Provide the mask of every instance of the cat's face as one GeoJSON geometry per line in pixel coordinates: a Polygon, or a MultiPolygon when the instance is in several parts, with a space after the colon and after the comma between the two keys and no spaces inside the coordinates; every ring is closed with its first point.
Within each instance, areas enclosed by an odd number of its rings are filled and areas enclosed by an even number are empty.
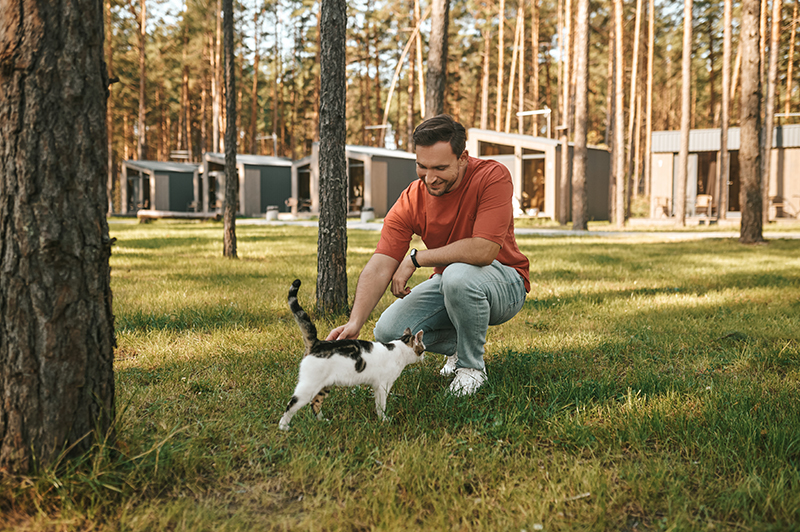
{"type": "Polygon", "coordinates": [[[424,356],[425,346],[422,340],[423,336],[423,331],[421,330],[414,336],[410,328],[406,328],[403,335],[401,339],[406,345],[412,348],[417,356],[420,357],[420,361],[424,356]]]}

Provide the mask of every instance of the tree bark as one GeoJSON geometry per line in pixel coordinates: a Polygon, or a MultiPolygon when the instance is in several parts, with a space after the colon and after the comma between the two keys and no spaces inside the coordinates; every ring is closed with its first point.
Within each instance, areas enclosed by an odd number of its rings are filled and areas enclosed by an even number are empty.
{"type": "Polygon", "coordinates": [[[773,4],[768,75],[766,88],[767,94],[766,103],[764,139],[762,158],[762,210],[763,224],[769,224],[770,187],[771,175],[771,156],[773,140],[774,117],[776,106],[778,67],[778,55],[780,43],[780,36],[782,17],[782,0],[772,0],[773,4]]]}
{"type": "Polygon", "coordinates": [[[674,207],[677,226],[685,226],[686,216],[686,208],[689,142],[691,115],[691,68],[692,46],[692,0],[685,0],[684,11],[683,43],[682,58],[682,105],[680,145],[677,178],[677,191],[674,200],[674,207]]]}
{"type": "Polygon", "coordinates": [[[623,12],[623,0],[614,0],[615,26],[615,53],[616,57],[615,86],[614,148],[615,200],[614,214],[616,227],[623,227],[625,223],[625,161],[624,138],[624,83],[623,12]]]}
{"type": "Polygon", "coordinates": [[[215,15],[216,31],[212,53],[213,61],[212,102],[212,151],[218,153],[221,149],[220,141],[221,131],[221,126],[222,86],[221,49],[222,0],[218,0],[215,11],[215,15]]]}
{"type": "Polygon", "coordinates": [[[497,78],[496,101],[495,131],[501,131],[503,95],[504,63],[504,55],[505,47],[504,38],[505,16],[505,0],[500,0],[498,11],[498,24],[499,28],[498,49],[498,63],[497,78]]]}
{"type": "Polygon", "coordinates": [[[491,33],[487,23],[483,30],[484,41],[482,73],[481,96],[481,108],[480,129],[488,130],[489,110],[489,89],[490,67],[490,53],[491,33]]]}
{"type": "Polygon", "coordinates": [[[145,50],[146,40],[146,0],[140,0],[140,9],[138,15],[133,4],[134,0],[130,0],[129,6],[132,13],[137,19],[138,27],[138,48],[139,70],[139,102],[137,148],[137,157],[140,161],[146,159],[146,54],[145,50]]]}
{"type": "Polygon", "coordinates": [[[260,57],[261,16],[263,13],[263,9],[256,9],[254,16],[255,38],[254,60],[253,69],[253,78],[251,94],[250,139],[250,153],[257,154],[257,139],[258,133],[257,122],[258,100],[258,81],[260,57]]]}
{"type": "Polygon", "coordinates": [[[634,37],[630,83],[629,110],[629,122],[628,129],[626,154],[627,160],[627,181],[626,212],[628,217],[630,214],[630,207],[631,197],[636,197],[639,191],[635,189],[638,185],[638,181],[634,174],[633,164],[634,156],[634,125],[637,119],[637,115],[638,73],[639,49],[641,37],[641,22],[642,0],[636,0],[636,7],[634,33],[634,37]]]}
{"type": "Polygon", "coordinates": [[[225,152],[225,199],[223,212],[224,234],[224,256],[228,258],[237,258],[236,216],[238,209],[239,183],[236,161],[237,155],[237,144],[235,70],[234,43],[233,0],[222,0],[225,68],[224,67],[226,106],[225,152]]]}
{"type": "Polygon", "coordinates": [[[444,106],[447,66],[448,42],[449,0],[433,0],[432,4],[431,27],[427,68],[426,109],[425,119],[444,113],[444,106]]]}
{"type": "Polygon", "coordinates": [[[743,0],[741,9],[742,15],[740,40],[742,52],[741,98],[740,107],[740,124],[741,144],[739,152],[740,178],[740,205],[741,209],[740,242],[748,244],[763,242],[762,230],[761,155],[759,140],[761,125],[761,100],[760,55],[759,46],[760,42],[759,13],[760,0],[743,0]]]}
{"type": "Polygon", "coordinates": [[[510,133],[511,119],[514,91],[514,85],[516,74],[517,61],[520,47],[520,39],[521,25],[523,18],[520,12],[521,10],[521,6],[519,7],[516,19],[514,43],[512,50],[512,55],[511,70],[509,78],[509,85],[505,119],[505,124],[504,133],[510,133]]]}
{"type": "Polygon", "coordinates": [[[588,88],[589,40],[589,0],[578,0],[576,26],[576,32],[575,53],[577,78],[575,96],[575,113],[574,164],[572,179],[572,229],[577,230],[586,230],[588,226],[586,181],[587,157],[588,88]]]}
{"type": "Polygon", "coordinates": [[[320,312],[338,314],[345,313],[348,308],[347,276],[346,267],[347,239],[346,223],[347,205],[347,184],[345,149],[346,139],[346,73],[345,64],[346,44],[345,37],[347,20],[345,0],[321,0],[321,49],[322,55],[321,72],[320,133],[319,158],[320,184],[320,211],[318,245],[317,306],[320,312]]]}
{"type": "Polygon", "coordinates": [[[725,220],[728,208],[728,183],[730,171],[730,155],[728,149],[728,131],[730,119],[731,96],[730,90],[732,43],[732,0],[724,0],[723,27],[724,25],[723,40],[722,91],[721,120],[721,129],[720,176],[718,185],[717,214],[719,220],[725,220]]]}
{"type": "MultiPolygon", "coordinates": [[[[106,125],[107,129],[107,183],[106,188],[107,192],[108,206],[107,214],[111,215],[114,210],[113,202],[114,196],[113,192],[114,188],[114,151],[113,147],[114,133],[114,122],[112,110],[112,103],[113,99],[109,96],[107,103],[106,125]]],[[[108,77],[114,78],[113,52],[112,39],[111,8],[111,0],[104,0],[105,32],[106,57],[108,77]]],[[[111,85],[108,86],[110,91],[111,85]]]]}
{"type": "MultiPolygon", "coordinates": [[[[424,69],[422,58],[422,42],[420,32],[417,32],[416,37],[416,58],[418,82],[418,88],[420,112],[420,116],[426,116],[425,102],[426,94],[423,69],[424,69]]],[[[420,4],[419,0],[415,0],[414,12],[415,22],[415,26],[419,26],[422,21],[420,4]]]]}
{"type": "Polygon", "coordinates": [[[572,33],[572,0],[564,0],[564,30],[562,38],[563,69],[562,82],[562,103],[561,110],[562,122],[560,126],[561,162],[558,196],[559,206],[558,220],[561,225],[565,225],[568,220],[570,201],[569,187],[570,177],[569,135],[572,128],[572,118],[570,110],[571,78],[571,59],[572,51],[570,45],[572,33]]]}
{"type": "Polygon", "coordinates": [[[790,34],[790,45],[788,58],[786,82],[786,93],[784,105],[784,111],[787,115],[790,111],[791,107],[793,80],[793,72],[796,34],[798,15],[798,2],[793,3],[793,10],[790,34]]]}
{"type": "Polygon", "coordinates": [[[646,94],[646,109],[645,114],[646,124],[644,158],[644,193],[646,197],[650,197],[652,155],[651,150],[651,141],[653,125],[653,77],[655,40],[654,31],[655,9],[654,0],[649,0],[648,11],[648,48],[647,71],[646,94]]]}
{"type": "MultiPolygon", "coordinates": [[[[532,66],[530,84],[533,92],[532,97],[532,107],[534,110],[539,109],[539,39],[540,32],[539,23],[539,0],[532,0],[531,40],[532,66]]],[[[533,115],[531,123],[531,134],[535,136],[540,136],[538,129],[538,115],[533,115]]]]}
{"type": "Polygon", "coordinates": [[[108,80],[103,54],[103,2],[76,0],[55,3],[8,0],[4,5],[0,34],[0,272],[0,472],[27,474],[36,466],[50,465],[67,448],[70,455],[85,452],[97,441],[113,438],[114,400],[113,349],[115,344],[109,262],[112,244],[106,220],[107,200],[105,183],[107,168],[106,104],[108,80]]]}

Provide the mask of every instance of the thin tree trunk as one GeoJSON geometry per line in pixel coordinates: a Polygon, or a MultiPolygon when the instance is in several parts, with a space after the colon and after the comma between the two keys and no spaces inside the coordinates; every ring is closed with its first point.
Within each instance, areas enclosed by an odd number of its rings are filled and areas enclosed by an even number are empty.
{"type": "Polygon", "coordinates": [[[740,36],[739,41],[737,48],[737,54],[734,63],[732,74],[732,81],[730,89],[730,101],[733,103],[735,100],[736,91],[739,84],[739,78],[741,70],[742,58],[742,40],[740,36]]]}
{"type": "Polygon", "coordinates": [[[652,154],[651,151],[651,141],[653,126],[653,79],[655,39],[654,32],[655,9],[654,0],[649,0],[648,13],[648,49],[647,72],[646,95],[646,109],[645,113],[646,123],[644,159],[644,195],[649,198],[651,189],[652,154]]]}
{"type": "MultiPolygon", "coordinates": [[[[615,68],[615,42],[615,24],[611,23],[609,27],[607,49],[607,71],[606,112],[606,125],[604,139],[604,143],[608,146],[612,148],[612,167],[613,165],[613,147],[612,136],[614,116],[615,86],[614,82],[615,68]]],[[[610,204],[613,208],[614,202],[610,199],[610,204]]],[[[613,16],[613,1],[612,6],[611,16],[613,16]]],[[[610,175],[614,176],[616,174],[612,171],[610,175]]],[[[613,184],[613,178],[610,183],[613,184]]]]}
{"type": "MultiPolygon", "coordinates": [[[[108,202],[108,207],[107,214],[111,215],[114,210],[113,202],[114,196],[114,148],[113,150],[114,130],[113,103],[114,99],[110,97],[111,84],[109,87],[109,96],[107,99],[107,113],[106,117],[107,139],[107,182],[106,187],[108,202]]],[[[111,20],[111,0],[104,0],[105,33],[106,57],[106,65],[109,78],[114,78],[113,48],[112,41],[113,30],[111,20]]]]}
{"type": "Polygon", "coordinates": [[[732,0],[724,0],[724,7],[723,24],[724,28],[723,39],[722,93],[721,124],[721,138],[720,167],[717,204],[717,215],[719,220],[726,219],[728,207],[728,183],[730,171],[730,155],[728,149],[728,131],[730,119],[731,93],[730,81],[731,75],[732,35],[732,0]]]}
{"type": "MultiPolygon", "coordinates": [[[[532,98],[532,105],[534,110],[540,109],[539,94],[539,39],[540,35],[539,20],[539,0],[532,0],[531,40],[532,64],[531,76],[532,98]]],[[[531,134],[535,136],[540,136],[538,128],[538,115],[533,115],[531,125],[531,134]]]]}
{"type": "Polygon", "coordinates": [[[691,112],[691,67],[692,45],[692,0],[685,0],[684,9],[684,15],[682,61],[682,106],[680,146],[677,175],[677,191],[674,200],[674,207],[677,226],[685,226],[686,220],[686,209],[689,143],[691,112]]]}
{"type": "Polygon", "coordinates": [[[275,55],[273,59],[274,67],[273,87],[272,96],[273,103],[272,116],[272,138],[273,142],[272,153],[273,156],[279,156],[278,142],[279,120],[279,98],[280,94],[278,81],[281,77],[281,49],[280,45],[281,41],[280,30],[280,2],[276,2],[275,6],[277,22],[275,33],[275,55]]]}
{"type": "Polygon", "coordinates": [[[793,4],[793,11],[790,35],[790,44],[787,67],[786,88],[786,93],[784,105],[784,112],[788,115],[791,109],[792,92],[793,84],[793,71],[796,33],[798,16],[798,1],[793,4]]]}
{"type": "Polygon", "coordinates": [[[416,75],[415,68],[416,62],[414,49],[416,45],[415,38],[411,45],[411,49],[409,53],[409,68],[407,76],[408,83],[407,96],[407,116],[406,151],[413,151],[413,133],[415,126],[415,117],[414,108],[416,80],[416,75]]]}
{"type": "Polygon", "coordinates": [[[630,216],[630,207],[631,197],[638,196],[638,191],[634,188],[638,180],[634,177],[633,166],[634,152],[633,148],[634,142],[634,124],[638,118],[636,105],[638,90],[638,73],[639,51],[641,32],[641,22],[642,0],[636,0],[636,5],[632,62],[630,82],[629,111],[629,120],[627,140],[627,184],[626,207],[627,216],[630,216]]]}
{"type": "MultiPolygon", "coordinates": [[[[140,161],[146,159],[146,54],[145,50],[146,40],[146,0],[140,0],[141,5],[138,20],[139,27],[138,31],[139,61],[139,104],[137,148],[137,157],[140,161]]],[[[133,4],[131,4],[131,10],[133,11],[133,4]]]]}
{"type": "MultiPolygon", "coordinates": [[[[424,78],[422,55],[422,42],[420,32],[417,32],[416,39],[416,49],[418,84],[419,103],[420,109],[420,114],[423,118],[426,114],[425,102],[426,92],[424,78]]],[[[415,13],[415,26],[419,26],[421,19],[421,10],[419,0],[415,0],[414,15],[415,13]]]]}
{"type": "Polygon", "coordinates": [[[427,70],[427,87],[425,108],[426,110],[425,119],[444,113],[444,105],[447,68],[449,0],[433,0],[431,20],[432,25],[430,37],[427,70]]]}
{"type": "Polygon", "coordinates": [[[347,183],[345,149],[346,135],[346,73],[345,62],[346,44],[345,37],[347,21],[345,0],[325,0],[321,5],[321,43],[322,47],[319,166],[320,176],[320,213],[318,246],[317,309],[324,313],[345,313],[348,307],[346,262],[347,246],[346,216],[347,212],[347,183]]]}
{"type": "Polygon", "coordinates": [[[189,67],[187,59],[188,39],[188,23],[186,19],[186,5],[184,1],[184,7],[182,25],[183,40],[182,53],[182,69],[181,92],[181,100],[179,122],[179,135],[178,150],[187,150],[187,154],[191,157],[191,153],[189,149],[189,67]]]}
{"type": "Polygon", "coordinates": [[[237,156],[236,95],[234,43],[233,0],[222,0],[224,17],[223,23],[224,43],[226,112],[225,145],[225,201],[223,213],[224,233],[224,256],[228,258],[237,258],[236,218],[238,210],[239,184],[238,173],[236,161],[237,156]]]}
{"type": "Polygon", "coordinates": [[[780,44],[780,35],[782,19],[782,0],[772,0],[773,5],[768,78],[766,88],[767,94],[766,103],[764,141],[762,160],[762,213],[764,226],[769,223],[770,190],[771,174],[771,157],[773,138],[774,118],[776,106],[778,67],[778,56],[780,44]]]}
{"type": "MultiPolygon", "coordinates": [[[[319,72],[318,70],[314,80],[313,111],[312,123],[313,125],[313,142],[317,142],[320,140],[319,133],[320,94],[321,89],[319,72]]],[[[317,13],[316,59],[316,64],[320,66],[321,58],[321,39],[320,34],[321,12],[318,8],[317,13]]]]}
{"type": "Polygon", "coordinates": [[[499,37],[498,40],[498,62],[497,81],[496,104],[495,131],[501,131],[501,127],[503,100],[504,60],[504,53],[505,47],[504,38],[505,16],[505,0],[500,0],[498,12],[499,37]]]}
{"type": "MultiPolygon", "coordinates": [[[[518,17],[521,25],[520,34],[519,66],[518,85],[518,104],[517,109],[518,113],[525,111],[524,105],[525,97],[525,85],[524,81],[525,77],[525,21],[524,0],[519,0],[520,4],[518,8],[518,17]]],[[[518,116],[518,128],[517,130],[519,134],[524,134],[524,116],[518,116]]]]}
{"type": "Polygon", "coordinates": [[[489,110],[489,89],[490,67],[490,51],[491,35],[490,30],[487,24],[483,31],[484,33],[484,38],[483,59],[481,93],[481,109],[480,128],[484,130],[488,130],[489,110]]]}
{"type": "Polygon", "coordinates": [[[748,244],[763,242],[762,230],[761,153],[759,144],[761,113],[760,51],[759,10],[760,0],[743,0],[741,9],[742,15],[741,28],[742,68],[740,115],[741,146],[739,152],[741,221],[739,242],[748,244]]]}
{"type": "Polygon", "coordinates": [[[616,47],[616,30],[614,0],[609,0],[609,17],[613,23],[609,24],[607,79],[607,110],[606,143],[610,149],[608,198],[609,212],[609,220],[613,223],[617,221],[616,210],[616,192],[617,188],[616,181],[617,174],[616,170],[617,152],[619,146],[616,141],[616,67],[615,63],[616,47]]]}
{"type": "Polygon", "coordinates": [[[616,227],[623,227],[625,223],[625,161],[624,138],[624,93],[623,16],[623,0],[614,0],[615,26],[615,53],[616,57],[615,88],[614,149],[615,161],[614,165],[615,179],[615,204],[614,213],[616,227]]]}
{"type": "Polygon", "coordinates": [[[577,230],[586,230],[588,226],[586,181],[587,161],[588,86],[589,74],[588,70],[589,52],[589,0],[578,0],[577,12],[575,52],[577,78],[575,96],[575,114],[574,166],[572,180],[572,229],[577,230]]]}
{"type": "Polygon", "coordinates": [[[260,40],[261,26],[260,22],[263,11],[257,8],[254,16],[255,38],[255,47],[254,51],[253,78],[251,94],[250,132],[250,153],[257,154],[257,134],[258,130],[257,125],[258,95],[258,81],[260,57],[260,40]]]}
{"type": "Polygon", "coordinates": [[[514,92],[514,82],[515,82],[518,53],[520,46],[520,31],[522,18],[518,10],[518,14],[516,20],[514,42],[512,54],[511,72],[509,78],[509,85],[505,119],[505,126],[504,130],[506,133],[510,132],[512,108],[514,92]]]}
{"type": "Polygon", "coordinates": [[[213,64],[214,70],[212,88],[212,150],[218,153],[223,149],[221,146],[221,123],[222,89],[221,43],[222,7],[222,0],[218,0],[215,12],[216,30],[216,36],[214,41],[213,64]]]}
{"type": "Polygon", "coordinates": [[[562,83],[562,102],[561,113],[564,121],[560,124],[561,163],[558,196],[559,200],[559,207],[558,220],[561,225],[565,225],[568,220],[570,201],[569,187],[570,181],[570,169],[569,138],[572,119],[570,111],[571,77],[571,59],[572,51],[570,45],[572,30],[572,0],[565,0],[564,7],[564,33],[562,37],[563,66],[562,83]]]}
{"type": "Polygon", "coordinates": [[[108,206],[105,186],[107,157],[106,104],[108,81],[103,54],[103,4],[99,2],[11,2],[4,2],[0,35],[0,184],[0,386],[0,470],[11,475],[39,474],[58,460],[64,450],[69,457],[84,453],[99,443],[113,449],[114,394],[113,351],[115,343],[109,261],[112,245],[106,220],[108,206]]]}

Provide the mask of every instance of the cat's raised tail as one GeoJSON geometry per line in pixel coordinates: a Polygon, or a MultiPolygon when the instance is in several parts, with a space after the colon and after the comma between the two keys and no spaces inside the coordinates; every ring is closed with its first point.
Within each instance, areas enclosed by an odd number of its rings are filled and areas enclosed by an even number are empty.
{"type": "Polygon", "coordinates": [[[288,294],[288,304],[295,320],[301,330],[306,347],[307,354],[311,348],[319,342],[317,335],[317,331],[315,326],[308,315],[304,310],[299,303],[297,296],[301,281],[296,278],[293,282],[288,294]]]}

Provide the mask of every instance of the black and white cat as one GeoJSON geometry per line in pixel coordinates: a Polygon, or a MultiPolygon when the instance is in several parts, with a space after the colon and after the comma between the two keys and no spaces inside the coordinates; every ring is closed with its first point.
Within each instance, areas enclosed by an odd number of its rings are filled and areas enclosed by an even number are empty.
{"type": "Polygon", "coordinates": [[[295,279],[288,293],[289,307],[303,335],[306,348],[305,355],[300,363],[298,383],[286,410],[279,423],[279,429],[288,430],[291,419],[300,408],[311,402],[312,410],[318,419],[323,420],[321,405],[331,386],[370,385],[374,392],[376,408],[379,418],[384,420],[387,397],[395,381],[407,365],[421,361],[424,355],[425,347],[422,341],[423,332],[419,331],[415,336],[407,327],[400,339],[387,343],[353,340],[320,341],[317,337],[316,328],[298,302],[297,293],[302,281],[295,279]]]}

